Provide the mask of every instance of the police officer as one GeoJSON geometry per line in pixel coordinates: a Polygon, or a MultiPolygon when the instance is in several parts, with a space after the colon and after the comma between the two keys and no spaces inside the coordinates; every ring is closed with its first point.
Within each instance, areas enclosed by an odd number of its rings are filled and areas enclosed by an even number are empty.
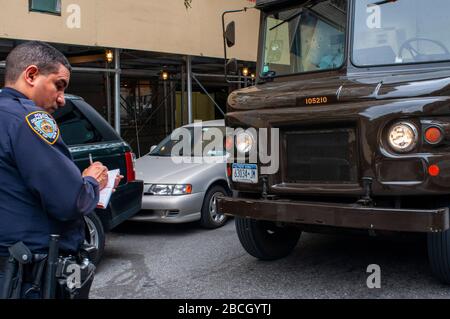
{"type": "MultiPolygon", "coordinates": [[[[0,292],[3,285],[4,269],[9,252],[7,248],[21,241],[35,254],[47,254],[50,234],[60,234],[59,248],[63,254],[75,254],[84,240],[84,223],[83,216],[93,211],[98,203],[100,190],[107,184],[107,168],[97,161],[81,173],[73,162],[68,149],[61,138],[59,129],[51,114],[65,104],[64,92],[69,83],[71,67],[65,56],[51,46],[41,42],[34,41],[21,44],[12,50],[6,60],[5,85],[0,94],[0,292]]],[[[35,298],[41,297],[38,293],[35,298]]]]}

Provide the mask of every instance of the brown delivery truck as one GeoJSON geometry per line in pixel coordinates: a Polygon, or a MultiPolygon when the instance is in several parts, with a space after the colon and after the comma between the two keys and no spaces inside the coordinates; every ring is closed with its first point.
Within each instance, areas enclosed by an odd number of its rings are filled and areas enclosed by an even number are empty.
{"type": "MultiPolygon", "coordinates": [[[[430,268],[442,282],[450,283],[450,240],[449,221],[450,187],[450,38],[449,0],[395,0],[387,1],[365,0],[290,1],[256,0],[256,7],[261,13],[256,85],[235,91],[229,96],[226,125],[237,130],[233,132],[232,156],[227,168],[234,197],[220,199],[218,205],[221,212],[236,216],[236,226],[240,241],[248,253],[260,259],[271,260],[286,256],[295,248],[302,231],[363,230],[375,235],[390,232],[427,233],[430,268]],[[263,149],[272,157],[271,162],[260,156],[263,149]]],[[[226,44],[233,45],[233,28],[228,28],[225,34],[226,44]]]]}

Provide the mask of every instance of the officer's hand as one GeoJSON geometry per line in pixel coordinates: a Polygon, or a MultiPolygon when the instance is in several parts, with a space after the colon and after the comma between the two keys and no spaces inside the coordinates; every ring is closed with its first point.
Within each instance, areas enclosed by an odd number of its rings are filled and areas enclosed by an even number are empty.
{"type": "Polygon", "coordinates": [[[98,181],[99,185],[99,189],[101,190],[105,188],[108,182],[108,168],[101,163],[99,162],[94,162],[94,163],[84,170],[82,176],[84,177],[88,176],[92,177],[98,181]]]}
{"type": "Polygon", "coordinates": [[[115,191],[118,186],[120,182],[124,177],[123,175],[117,175],[115,179],[115,183],[114,185],[113,192],[115,191]]]}

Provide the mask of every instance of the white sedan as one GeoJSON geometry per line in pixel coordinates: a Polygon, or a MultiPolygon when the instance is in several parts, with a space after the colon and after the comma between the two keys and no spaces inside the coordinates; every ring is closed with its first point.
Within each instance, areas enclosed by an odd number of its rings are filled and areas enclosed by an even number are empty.
{"type": "MultiPolygon", "coordinates": [[[[176,142],[169,134],[161,143],[152,147],[151,152],[136,160],[136,173],[138,179],[144,180],[144,191],[142,205],[142,211],[133,217],[132,220],[141,221],[169,223],[180,223],[196,221],[200,221],[201,225],[207,228],[216,228],[225,224],[227,217],[217,212],[216,201],[217,196],[227,196],[231,194],[227,181],[226,170],[226,151],[209,152],[205,155],[214,161],[205,161],[205,157],[197,158],[195,154],[187,156],[183,154],[172,155],[176,142]]],[[[201,132],[205,133],[209,130],[219,130],[225,135],[225,128],[223,120],[201,122],[201,132]]],[[[191,136],[192,148],[200,143],[202,148],[205,141],[194,136],[194,129],[198,123],[184,126],[174,131],[174,136],[182,130],[192,132],[191,136]]]]}

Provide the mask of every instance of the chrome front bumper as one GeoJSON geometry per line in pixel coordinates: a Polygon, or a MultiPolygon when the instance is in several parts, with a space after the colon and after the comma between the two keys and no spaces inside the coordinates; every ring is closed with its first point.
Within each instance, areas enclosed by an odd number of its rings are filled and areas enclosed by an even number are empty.
{"type": "Polygon", "coordinates": [[[187,195],[167,196],[144,195],[142,202],[142,210],[131,219],[137,221],[147,221],[169,223],[179,223],[195,221],[200,219],[201,210],[205,193],[204,192],[187,195]]]}

